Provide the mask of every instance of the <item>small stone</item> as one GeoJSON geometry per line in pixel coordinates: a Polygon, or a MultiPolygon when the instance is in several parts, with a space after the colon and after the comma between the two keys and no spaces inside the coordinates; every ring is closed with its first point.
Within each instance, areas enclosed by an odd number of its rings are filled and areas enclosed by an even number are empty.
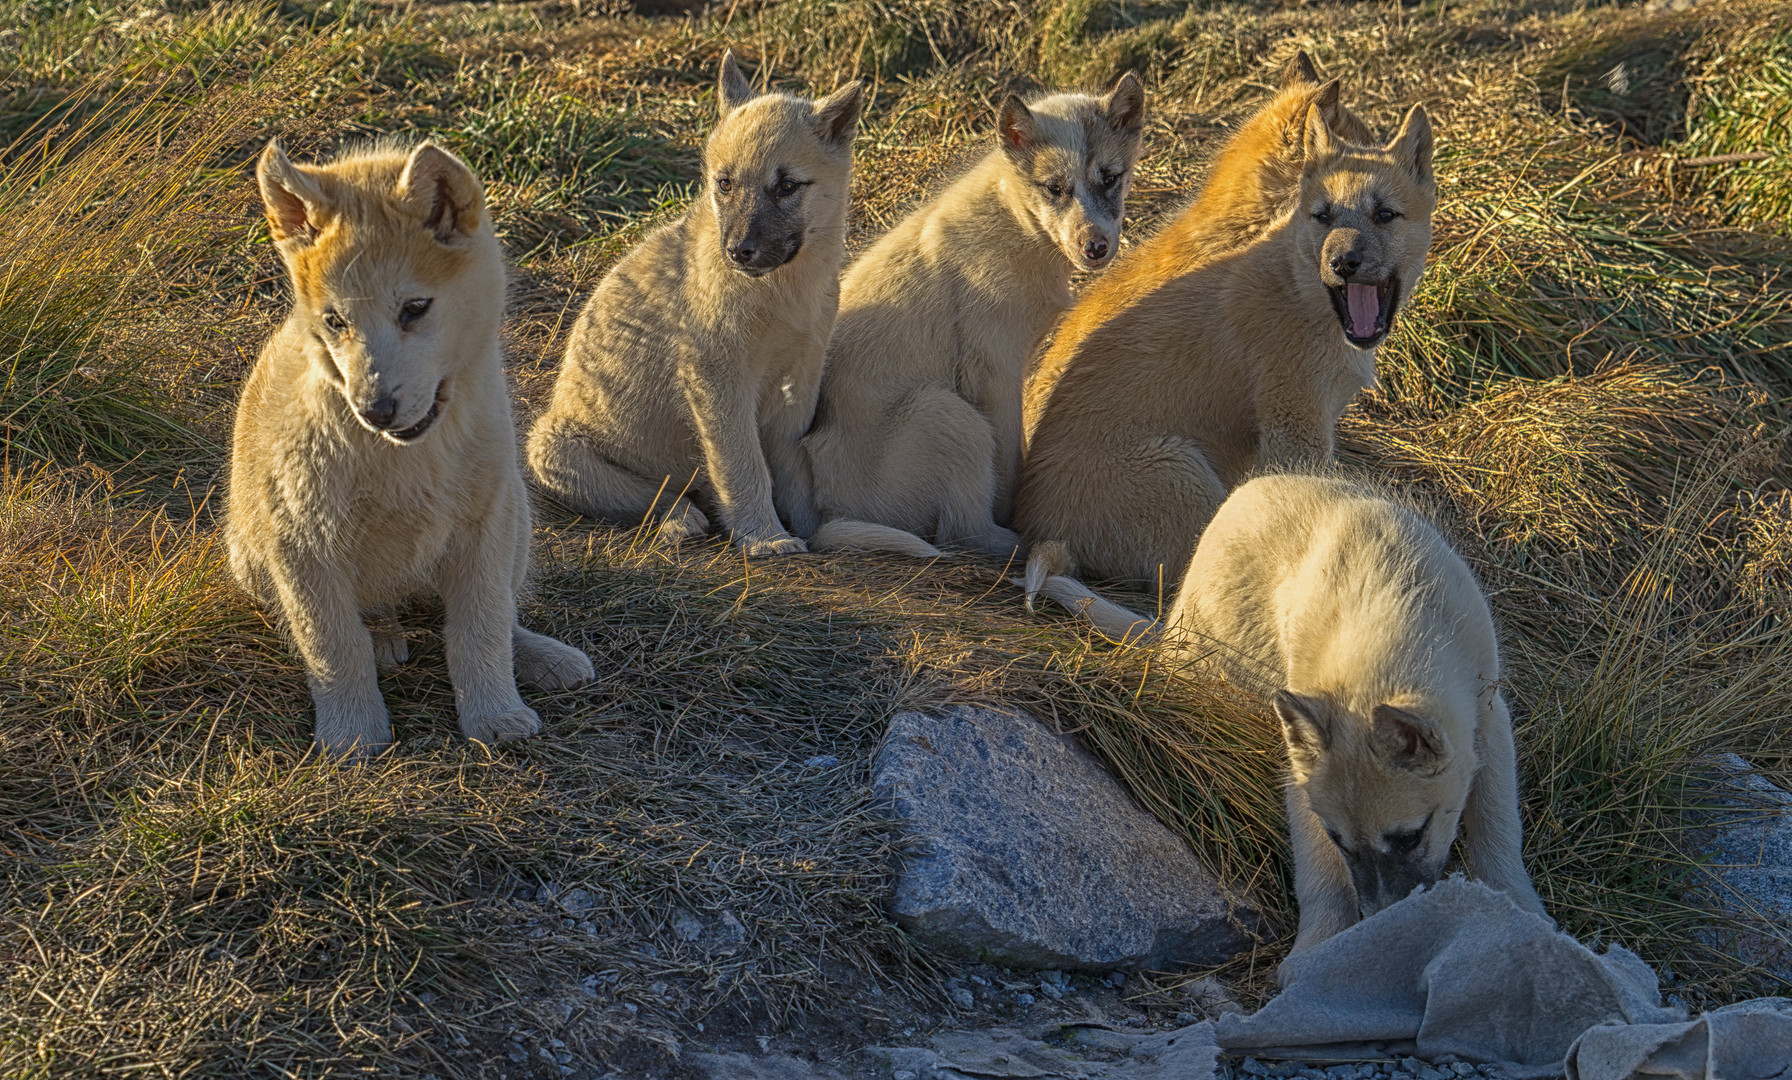
{"type": "Polygon", "coordinates": [[[670,988],[666,982],[660,981],[650,984],[649,991],[656,996],[663,997],[667,996],[670,988]]]}
{"type": "Polygon", "coordinates": [[[558,1069],[559,1073],[564,1077],[573,1075],[576,1071],[576,1070],[568,1065],[563,1064],[558,1069]]]}
{"type": "Polygon", "coordinates": [[[1195,1014],[1188,1012],[1179,1012],[1176,1016],[1176,1022],[1183,1025],[1190,1025],[1198,1022],[1199,1018],[1195,1014]]]}
{"type": "Polygon", "coordinates": [[[1035,999],[1032,994],[1024,993],[1019,993],[1016,999],[1017,1003],[1023,1006],[1029,1006],[1035,1003],[1035,999]]]}
{"type": "Polygon", "coordinates": [[[1399,1067],[1407,1072],[1416,1073],[1418,1069],[1425,1064],[1418,1059],[1410,1056],[1398,1060],[1399,1067]]]}
{"type": "Polygon", "coordinates": [[[566,891],[558,897],[558,902],[563,909],[571,913],[580,914],[590,911],[596,906],[596,899],[590,892],[582,888],[575,888],[566,891]]]}
{"type": "Polygon", "coordinates": [[[1259,1077],[1265,1077],[1269,1076],[1269,1070],[1261,1063],[1251,1057],[1245,1057],[1238,1067],[1239,1071],[1243,1072],[1249,1075],[1259,1077]]]}
{"type": "Polygon", "coordinates": [[[1457,1062],[1450,1065],[1450,1070],[1459,1076],[1468,1076],[1477,1074],[1476,1066],[1465,1062],[1457,1062]]]}
{"type": "Polygon", "coordinates": [[[892,1074],[892,1080],[918,1080],[917,1074],[909,1070],[898,1070],[892,1074]]]}
{"type": "Polygon", "coordinates": [[[528,1061],[528,1055],[526,1050],[519,1046],[514,1046],[508,1050],[506,1055],[508,1059],[514,1063],[522,1063],[528,1061]]]}
{"type": "Polygon", "coordinates": [[[1126,1026],[1133,1027],[1139,1027],[1143,1026],[1145,1022],[1143,1018],[1135,1015],[1124,1017],[1123,1022],[1126,1026]]]}
{"type": "Polygon", "coordinates": [[[594,922],[588,920],[576,923],[576,929],[582,933],[591,936],[595,936],[597,932],[597,928],[594,922]]]}
{"type": "Polygon", "coordinates": [[[538,1050],[537,1056],[544,1061],[550,1064],[557,1064],[551,1051],[544,1046],[538,1050]]]}
{"type": "Polygon", "coordinates": [[[1416,1076],[1421,1080],[1445,1080],[1446,1074],[1426,1064],[1415,1071],[1416,1076]]]}
{"type": "Polygon", "coordinates": [[[841,760],[835,755],[818,755],[804,760],[804,766],[808,768],[823,769],[831,769],[839,766],[841,760]]]}
{"type": "Polygon", "coordinates": [[[597,995],[598,977],[595,975],[590,975],[581,980],[579,984],[580,991],[589,997],[595,998],[597,995]]]}
{"type": "Polygon", "coordinates": [[[416,999],[420,1004],[427,1005],[433,1004],[438,998],[436,994],[430,991],[426,990],[420,992],[415,995],[416,999]]]}
{"type": "Polygon", "coordinates": [[[571,1062],[572,1056],[568,1053],[561,1051],[553,1055],[555,1062],[561,1065],[566,1065],[571,1062]]]}
{"type": "Polygon", "coordinates": [[[771,1036],[765,1035],[760,1035],[755,1037],[759,1050],[763,1053],[769,1052],[771,1040],[771,1036]]]}
{"type": "Polygon", "coordinates": [[[949,996],[953,1003],[963,1009],[972,1009],[975,1005],[975,1000],[971,991],[963,987],[955,987],[950,990],[949,996]]]}
{"type": "Polygon", "coordinates": [[[686,942],[693,942],[702,936],[704,927],[700,919],[692,913],[682,909],[674,913],[672,921],[672,933],[678,940],[686,942]]]}
{"type": "Polygon", "coordinates": [[[1106,981],[1116,989],[1122,989],[1126,982],[1126,976],[1124,972],[1118,971],[1114,971],[1108,975],[1106,981]]]}
{"type": "Polygon", "coordinates": [[[991,986],[990,980],[978,975],[970,975],[969,981],[978,986],[987,988],[991,986]]]}
{"type": "Polygon", "coordinates": [[[717,946],[732,946],[744,943],[748,936],[746,928],[732,911],[724,910],[716,916],[715,925],[707,931],[717,946]]]}

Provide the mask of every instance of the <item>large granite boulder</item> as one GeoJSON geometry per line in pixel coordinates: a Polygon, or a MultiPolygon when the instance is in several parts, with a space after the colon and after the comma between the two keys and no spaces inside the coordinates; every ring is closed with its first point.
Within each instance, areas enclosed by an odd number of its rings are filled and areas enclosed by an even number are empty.
{"type": "Polygon", "coordinates": [[[1218,964],[1253,944],[1257,915],[1245,899],[1213,878],[1180,837],[1138,806],[1106,769],[1075,743],[1027,715],[960,706],[939,714],[899,713],[875,764],[875,788],[909,832],[909,842],[892,907],[896,922],[929,946],[1003,965],[1102,972],[1218,964]]]}

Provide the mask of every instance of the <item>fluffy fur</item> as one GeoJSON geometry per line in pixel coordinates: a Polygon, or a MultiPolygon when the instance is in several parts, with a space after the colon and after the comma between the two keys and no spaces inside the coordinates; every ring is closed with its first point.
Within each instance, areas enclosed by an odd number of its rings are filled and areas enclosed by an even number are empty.
{"type": "Polygon", "coordinates": [[[1015,526],[1041,559],[1056,552],[1055,573],[1083,572],[1151,585],[1180,576],[1193,543],[1231,487],[1255,469],[1318,464],[1331,459],[1336,419],[1354,396],[1374,381],[1374,352],[1423,272],[1435,199],[1430,125],[1422,108],[1413,108],[1393,141],[1380,148],[1347,145],[1335,137],[1316,103],[1307,111],[1298,197],[1266,234],[1239,250],[1200,262],[1193,271],[1137,283],[1130,304],[1047,356],[1026,391],[1031,428],[1016,506],[1015,526]]]}
{"type": "Polygon", "coordinates": [[[1028,360],[1068,300],[1072,272],[1104,266],[1117,249],[1126,195],[1139,150],[1144,107],[1142,86],[1128,74],[1105,97],[1061,93],[1026,104],[1011,95],[998,112],[998,146],[966,175],[904,219],[848,269],[813,431],[803,441],[814,475],[817,506],[827,523],[815,537],[816,547],[869,547],[923,555],[939,553],[918,535],[999,553],[1015,551],[1018,538],[1005,527],[1021,453],[1021,386],[1028,360]]]}
{"type": "Polygon", "coordinates": [[[1317,104],[1331,129],[1348,142],[1367,146],[1376,140],[1366,125],[1340,102],[1340,84],[1336,79],[1322,84],[1308,55],[1301,50],[1285,68],[1279,91],[1229,138],[1215,156],[1197,196],[1169,224],[1136,245],[1104,274],[1088,283],[1055,331],[1045,368],[1054,368],[1076,351],[1083,339],[1110,319],[1125,318],[1130,307],[1159,284],[1191,271],[1203,262],[1254,241],[1289,210],[1298,193],[1305,152],[1305,119],[1310,109],[1317,104]]]}
{"type": "MultiPolygon", "coordinates": [[[[529,565],[530,519],[498,346],[505,282],[502,258],[478,180],[456,157],[427,142],[411,151],[375,149],[322,165],[295,165],[272,143],[260,157],[258,176],[270,227],[294,287],[293,311],[266,345],[244,388],[236,418],[225,532],[232,571],[249,592],[280,610],[307,664],[316,711],[316,739],[329,753],[365,755],[389,744],[393,735],[376,679],[376,641],[362,617],[418,592],[437,591],[444,602],[446,654],[463,735],[486,742],[535,733],[540,720],[518,695],[517,681],[544,688],[573,687],[594,677],[585,654],[516,625],[516,604],[529,565]]],[[[385,658],[403,660],[403,641],[386,638],[377,647],[385,658]]]]}
{"type": "Polygon", "coordinates": [[[722,119],[705,144],[703,190],[682,219],[646,237],[601,283],[575,324],[548,410],[536,421],[528,440],[528,463],[542,487],[570,509],[625,526],[660,514],[662,535],[674,540],[707,531],[712,517],[750,554],[777,554],[806,550],[784,525],[806,535],[817,525],[798,441],[812,420],[826,346],[838,305],[850,171],[862,93],[857,82],[820,101],[751,90],[729,54],[724,58],[718,92],[722,119]]]}
{"type": "MultiPolygon", "coordinates": [[[[1522,864],[1516,760],[1510,717],[1499,690],[1501,671],[1493,619],[1470,570],[1427,521],[1370,486],[1330,477],[1291,474],[1262,476],[1239,487],[1220,508],[1200,540],[1161,634],[1169,652],[1214,660],[1232,683],[1266,692],[1282,724],[1291,767],[1287,798],[1301,923],[1292,952],[1298,954],[1441,876],[1460,826],[1467,871],[1540,915],[1544,911],[1522,864]]],[[[1045,581],[1043,591],[1087,612],[1110,634],[1136,637],[1152,622],[1101,599],[1071,578],[1045,581]]]]}

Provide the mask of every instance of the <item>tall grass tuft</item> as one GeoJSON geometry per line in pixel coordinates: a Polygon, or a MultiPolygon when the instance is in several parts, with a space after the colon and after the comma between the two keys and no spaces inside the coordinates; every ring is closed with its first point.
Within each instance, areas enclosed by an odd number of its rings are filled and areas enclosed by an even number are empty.
{"type": "MultiPolygon", "coordinates": [[[[0,431],[12,461],[121,460],[173,440],[196,441],[189,422],[158,381],[158,363],[182,353],[182,334],[168,324],[171,275],[225,245],[244,225],[239,203],[231,199],[244,183],[232,160],[302,90],[300,78],[328,65],[323,38],[243,77],[194,87],[184,56],[194,45],[182,36],[150,60],[125,63],[92,80],[12,142],[0,156],[0,431]],[[125,330],[161,323],[157,344],[125,330]]],[[[218,28],[202,19],[187,34],[205,38],[218,28]]]]}

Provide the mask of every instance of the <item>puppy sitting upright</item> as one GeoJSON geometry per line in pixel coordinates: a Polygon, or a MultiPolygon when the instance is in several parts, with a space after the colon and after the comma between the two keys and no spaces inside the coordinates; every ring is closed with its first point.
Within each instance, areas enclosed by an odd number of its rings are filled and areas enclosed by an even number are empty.
{"type": "Polygon", "coordinates": [[[1030,433],[1015,511],[1015,526],[1033,547],[1029,579],[1046,570],[1126,579],[1148,586],[1180,577],[1196,539],[1231,487],[1257,469],[1320,466],[1332,458],[1337,420],[1353,397],[1374,382],[1376,352],[1424,272],[1436,199],[1432,132],[1424,108],[1413,106],[1395,137],[1382,148],[1344,143],[1333,134],[1318,101],[1306,113],[1299,188],[1274,226],[1251,244],[1149,285],[1134,304],[1046,356],[1026,389],[1030,433]]]}
{"type": "Polygon", "coordinates": [[[1021,388],[1027,364],[1044,334],[1070,302],[1069,281],[1074,270],[1104,267],[1116,252],[1130,179],[1140,148],[1144,109],[1142,85],[1129,73],[1104,97],[1062,93],[1027,104],[1010,94],[998,112],[999,146],[962,178],[900,222],[847,270],[814,428],[803,442],[813,471],[817,508],[827,521],[814,538],[817,547],[886,550],[924,556],[939,554],[916,534],[1000,554],[1014,551],[1019,540],[1005,525],[1021,458],[1021,388]]]}
{"type": "MultiPolygon", "coordinates": [[[[391,742],[390,721],[376,681],[376,644],[361,615],[419,592],[439,591],[445,607],[445,646],[463,735],[484,742],[534,734],[540,719],[518,696],[517,680],[542,688],[570,688],[594,677],[584,653],[517,625],[517,597],[526,573],[532,531],[498,345],[505,284],[502,257],[478,180],[458,158],[427,142],[409,153],[374,148],[322,166],[298,166],[272,143],[260,157],[258,177],[273,238],[289,271],[295,296],[293,311],[265,347],[244,388],[236,417],[226,533],[232,571],[248,592],[280,609],[308,666],[316,714],[315,739],[330,753],[366,756],[391,742]]],[[[402,661],[402,641],[383,640],[385,654],[402,661]]]]}
{"type": "Polygon", "coordinates": [[[529,463],[541,486],[570,509],[617,524],[636,525],[652,512],[662,515],[661,534],[673,540],[707,531],[712,515],[749,554],[779,554],[806,550],[779,520],[806,535],[815,523],[798,441],[812,419],[825,348],[838,305],[838,274],[843,261],[852,145],[860,110],[861,86],[857,82],[816,103],[776,92],[755,96],[729,53],[723,61],[719,87],[721,121],[704,146],[704,189],[683,218],[649,236],[602,281],[574,327],[550,406],[533,427],[528,442],[529,463]]]}

